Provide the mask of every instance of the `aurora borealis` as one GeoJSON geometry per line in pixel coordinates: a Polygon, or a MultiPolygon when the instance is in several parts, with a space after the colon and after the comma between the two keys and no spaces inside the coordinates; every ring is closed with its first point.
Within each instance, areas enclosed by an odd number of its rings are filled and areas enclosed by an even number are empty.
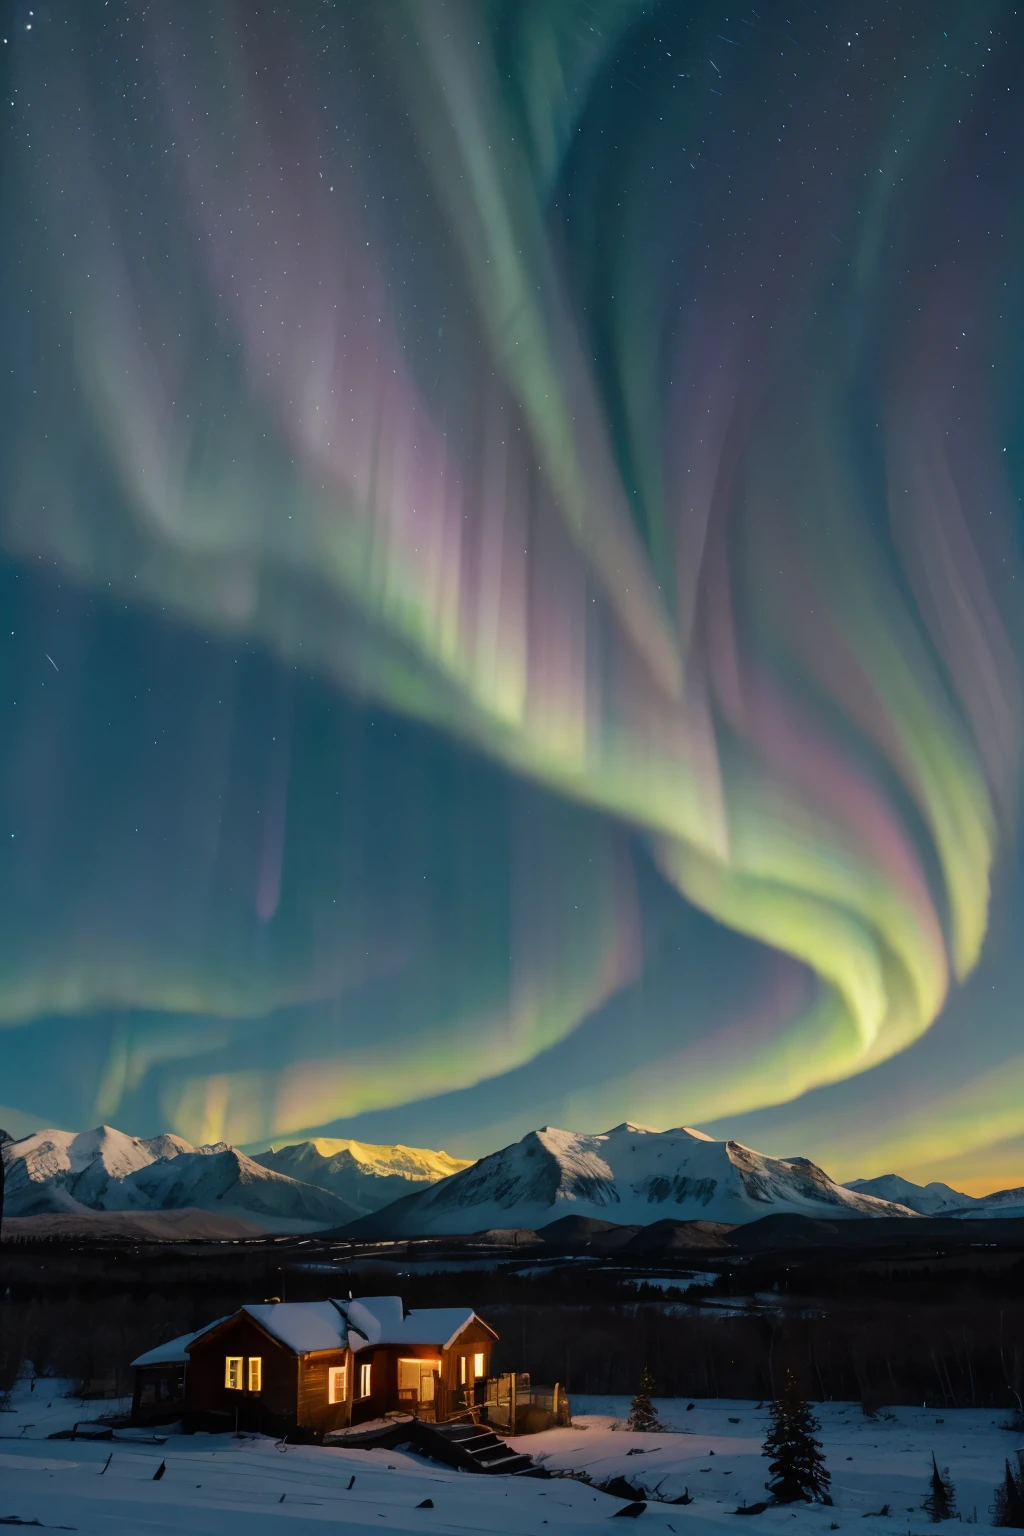
{"type": "Polygon", "coordinates": [[[841,1177],[896,1171],[986,1187],[1024,1179],[1024,1060],[1019,1043],[1022,403],[1022,17],[996,0],[746,7],[635,0],[409,0],[207,5],[59,0],[13,11],[4,48],[2,552],[0,805],[9,824],[0,855],[0,1104],[13,1125],[96,1123],[254,1145],[315,1130],[481,1153],[537,1124],[693,1123],[780,1153],[812,1155],[841,1177]]]}

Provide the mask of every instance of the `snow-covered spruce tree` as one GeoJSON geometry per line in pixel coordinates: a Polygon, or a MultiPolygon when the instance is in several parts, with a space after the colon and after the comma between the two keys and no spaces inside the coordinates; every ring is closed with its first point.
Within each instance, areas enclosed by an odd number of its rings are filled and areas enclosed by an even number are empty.
{"type": "Polygon", "coordinates": [[[828,1490],[831,1481],[821,1450],[821,1444],[813,1435],[819,1427],[809,1403],[801,1398],[797,1383],[788,1370],[781,1394],[771,1405],[769,1433],[761,1453],[770,1458],[770,1478],[765,1486],[778,1504],[798,1501],[832,1503],[828,1490]]]}
{"type": "Polygon", "coordinates": [[[957,1514],[955,1490],[946,1467],[940,1472],[933,1452],[933,1470],[922,1506],[923,1510],[933,1523],[956,1518],[957,1514]]]}
{"type": "Polygon", "coordinates": [[[627,1428],[632,1431],[658,1432],[664,1428],[657,1417],[652,1400],[655,1383],[647,1365],[644,1365],[638,1390],[632,1402],[630,1414],[627,1423],[627,1428]]]}
{"type": "Polygon", "coordinates": [[[992,1509],[992,1524],[999,1527],[1024,1528],[1024,1452],[1018,1450],[1016,1454],[1017,1466],[1013,1467],[1007,1458],[1005,1465],[1005,1478],[996,1489],[992,1509]]]}

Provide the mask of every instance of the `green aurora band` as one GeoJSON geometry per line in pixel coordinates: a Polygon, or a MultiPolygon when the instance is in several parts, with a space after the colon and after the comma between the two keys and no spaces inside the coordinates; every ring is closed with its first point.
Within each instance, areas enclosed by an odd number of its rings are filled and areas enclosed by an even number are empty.
{"type": "MultiPolygon", "coordinates": [[[[706,1038],[624,1078],[616,1113],[704,1121],[770,1106],[873,1068],[918,1041],[980,959],[997,870],[1011,856],[1019,787],[1019,275],[1024,244],[1019,165],[1001,148],[1024,128],[1016,90],[1021,27],[1008,5],[931,0],[818,14],[607,0],[393,0],[388,4],[117,6],[117,14],[57,1],[44,24],[15,40],[10,197],[25,233],[7,302],[33,312],[36,333],[9,418],[1,533],[10,558],[227,642],[249,642],[355,698],[421,723],[561,804],[545,834],[521,829],[512,981],[394,1039],[344,1037],[290,1063],[243,1064],[246,1019],[342,995],[392,960],[348,936],[322,977],[297,950],[290,969],[167,963],[95,947],[71,964],[9,974],[0,996],[4,1024],[111,1007],[155,1016],[115,1035],[93,1102],[108,1119],[155,1066],[178,1062],[162,1091],[165,1114],[184,1135],[254,1141],[465,1088],[536,1060],[643,972],[645,944],[625,841],[640,838],[667,884],[716,922],[791,960],[784,1013],[765,1036],[706,1038]],[[227,1054],[216,1068],[200,1059],[214,1037],[227,1054]]],[[[277,921],[285,831],[262,848],[249,899],[264,927],[277,921]]]]}

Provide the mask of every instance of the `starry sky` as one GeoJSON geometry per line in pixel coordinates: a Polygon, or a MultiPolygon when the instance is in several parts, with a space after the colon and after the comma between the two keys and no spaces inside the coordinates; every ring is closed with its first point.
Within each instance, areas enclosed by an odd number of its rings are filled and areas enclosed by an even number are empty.
{"type": "Polygon", "coordinates": [[[0,222],[0,1119],[12,1131],[99,1123],[258,1147],[318,1132],[484,1153],[537,1125],[694,1124],[782,1155],[809,1155],[843,1178],[894,1171],[978,1191],[1024,1181],[1020,814],[1024,187],[1024,19],[1004,0],[729,4],[715,0],[57,0],[17,4],[4,9],[0,222]]]}

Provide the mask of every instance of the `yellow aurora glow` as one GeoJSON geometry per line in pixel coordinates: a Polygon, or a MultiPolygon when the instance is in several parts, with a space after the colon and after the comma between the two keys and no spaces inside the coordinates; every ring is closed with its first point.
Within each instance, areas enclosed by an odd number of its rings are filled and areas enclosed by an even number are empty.
{"type": "MultiPolygon", "coordinates": [[[[77,584],[223,640],[252,642],[347,694],[420,723],[603,823],[557,855],[580,865],[559,910],[540,901],[552,874],[526,829],[515,884],[535,913],[510,923],[508,987],[437,1007],[427,1028],[384,1039],[341,1023],[291,1061],[245,1062],[236,1023],[345,998],[404,963],[385,946],[351,947],[321,974],[119,956],[100,945],[0,988],[0,1018],[13,1027],[51,1012],[146,1009],[206,1019],[227,1059],[214,1062],[180,1023],[123,1032],[108,1050],[94,1101],[109,1116],[160,1069],[162,1111],[186,1137],[255,1141],[470,1087],[536,1061],[643,976],[647,948],[626,841],[639,838],[664,881],[705,914],[812,975],[741,1058],[727,1027],[668,1045],[573,1102],[676,1123],[755,1111],[874,1068],[918,1041],[980,958],[996,865],[1009,846],[1017,798],[1020,715],[1010,468],[992,431],[1002,379],[995,350],[963,328],[1014,253],[975,240],[955,258],[937,209],[966,196],[967,172],[944,151],[952,112],[972,113],[970,82],[934,72],[908,20],[876,67],[875,100],[844,107],[843,150],[820,150],[817,134],[849,63],[829,41],[793,78],[795,132],[763,132],[775,59],[738,53],[716,102],[689,89],[704,34],[676,18],[671,71],[660,33],[630,32],[657,8],[602,0],[599,42],[570,3],[526,7],[509,32],[484,8],[449,0],[362,10],[321,45],[221,0],[208,21],[126,22],[137,75],[115,107],[68,29],[53,28],[17,60],[22,98],[61,97],[88,133],[24,107],[33,132],[16,154],[23,204],[39,222],[39,287],[51,300],[47,357],[63,361],[60,387],[23,405],[4,498],[3,542],[17,561],[46,557],[77,584]],[[613,92],[619,49],[650,50],[651,96],[621,109],[613,92]],[[335,86],[364,72],[379,82],[380,102],[335,86]],[[924,274],[911,310],[901,287],[904,268],[924,274]],[[103,494],[80,491],[87,462],[103,494]],[[72,424],[55,451],[54,414],[72,424]]],[[[261,921],[277,918],[289,833],[283,808],[252,895],[261,921]]],[[[933,47],[964,50],[982,24],[944,4],[933,47]]],[[[939,1151],[913,1117],[884,1155],[923,1164],[939,1151]]],[[[992,1141],[1021,1129],[997,1071],[992,1141]]],[[[967,1089],[941,1100],[946,1129],[980,1114],[967,1089]]]]}

